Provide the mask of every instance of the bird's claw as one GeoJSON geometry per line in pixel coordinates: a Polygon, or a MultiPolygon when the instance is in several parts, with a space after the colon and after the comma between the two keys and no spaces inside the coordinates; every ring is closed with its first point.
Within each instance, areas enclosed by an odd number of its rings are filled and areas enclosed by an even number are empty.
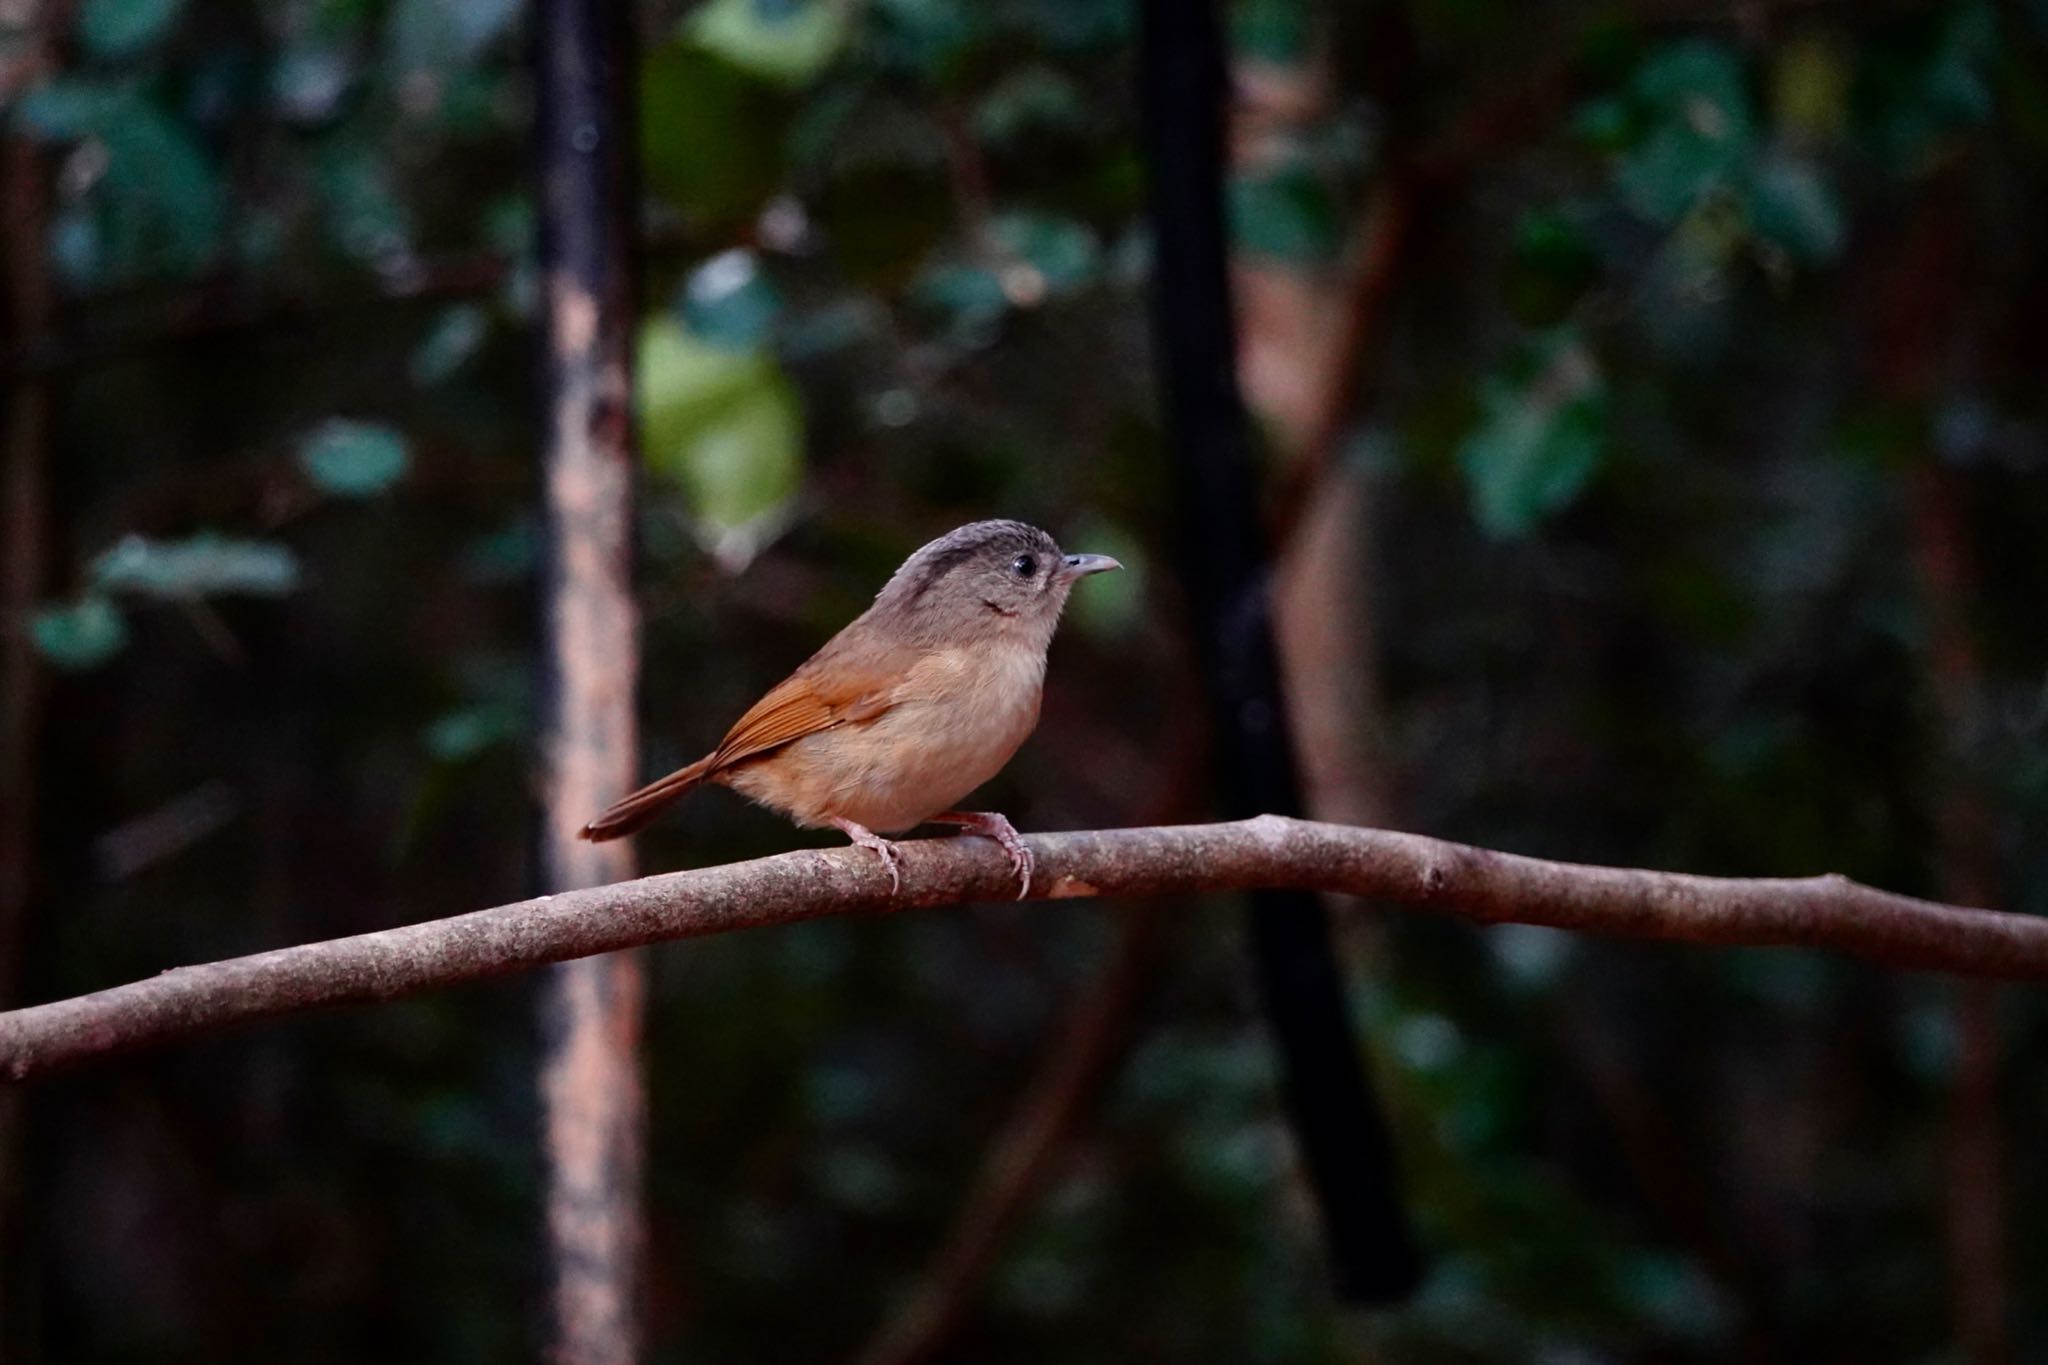
{"type": "Polygon", "coordinates": [[[1023,901],[1029,894],[1035,869],[1035,856],[1012,824],[998,812],[948,812],[933,819],[957,825],[969,833],[977,834],[995,841],[1003,848],[1019,878],[1020,886],[1017,899],[1023,901]]]}
{"type": "Polygon", "coordinates": [[[848,836],[854,844],[872,851],[879,857],[890,877],[892,897],[901,891],[900,853],[895,843],[850,820],[836,819],[831,822],[848,836]]]}
{"type": "Polygon", "coordinates": [[[890,877],[892,896],[899,894],[901,889],[900,864],[900,854],[895,844],[890,840],[879,838],[870,846],[881,859],[890,877]]]}

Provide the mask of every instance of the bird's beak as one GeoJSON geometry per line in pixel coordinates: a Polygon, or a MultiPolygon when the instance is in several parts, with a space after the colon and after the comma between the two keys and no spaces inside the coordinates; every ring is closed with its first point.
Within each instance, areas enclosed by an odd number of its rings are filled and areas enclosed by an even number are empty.
{"type": "Polygon", "coordinates": [[[1122,565],[1115,559],[1107,556],[1090,554],[1075,554],[1064,557],[1062,575],[1066,581],[1071,582],[1081,577],[1100,572],[1122,569],[1122,565]]]}

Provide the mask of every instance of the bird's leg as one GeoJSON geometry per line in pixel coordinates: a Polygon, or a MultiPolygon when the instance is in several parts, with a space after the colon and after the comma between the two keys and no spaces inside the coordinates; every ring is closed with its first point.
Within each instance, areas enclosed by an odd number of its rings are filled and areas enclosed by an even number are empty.
{"type": "Polygon", "coordinates": [[[882,861],[891,879],[892,895],[900,892],[899,853],[895,843],[875,833],[859,823],[838,817],[828,817],[829,823],[847,835],[854,844],[872,850],[882,861]]]}
{"type": "Polygon", "coordinates": [[[930,822],[955,825],[972,834],[977,834],[995,841],[1004,849],[1020,879],[1019,901],[1029,894],[1035,861],[1034,856],[1014,826],[1000,813],[988,812],[946,811],[929,817],[930,822]]]}

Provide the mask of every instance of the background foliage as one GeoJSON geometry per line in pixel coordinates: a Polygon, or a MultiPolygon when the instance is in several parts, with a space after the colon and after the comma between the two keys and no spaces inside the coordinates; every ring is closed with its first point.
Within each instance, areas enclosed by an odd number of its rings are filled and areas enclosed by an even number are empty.
{"type": "MultiPolygon", "coordinates": [[[[1343,627],[1376,640],[1375,762],[1401,826],[1539,854],[1737,874],[1833,871],[1930,895],[1976,878],[2004,908],[2048,912],[2046,258],[2048,7],[2033,0],[1572,0],[1244,0],[1232,10],[1245,110],[1230,206],[1247,291],[1287,283],[1372,313],[1335,364],[1355,390],[1318,465],[1272,399],[1274,524],[1288,535],[1288,492],[1339,475],[1367,490],[1343,627]],[[1387,252],[1383,293],[1345,292],[1359,258],[1387,252]]],[[[534,443],[525,72],[511,0],[85,0],[45,10],[55,69],[7,86],[6,130],[48,154],[47,270],[62,291],[53,335],[14,337],[10,365],[52,383],[57,587],[26,627],[54,679],[39,771],[41,895],[21,955],[36,999],[198,960],[510,900],[524,886],[534,443]]],[[[1120,1061],[967,1320],[958,1358],[1485,1361],[1991,1360],[1959,1345],[1944,1227],[1974,1189],[2005,1219],[2010,1343],[2020,1359],[2048,1352],[2040,1174],[2042,1006],[2018,991],[1995,1001],[2005,1171],[1948,1165],[1962,1031],[1950,986],[1792,953],[1691,953],[1440,924],[1359,925],[1356,983],[1438,1268],[1414,1307],[1365,1327],[1328,1304],[1226,914],[1201,904],[1170,912],[1120,1061]]],[[[904,552],[960,520],[1019,514],[1135,570],[1082,592],[1055,657],[1043,731],[992,793],[1025,828],[1185,817],[1196,729],[1145,346],[1132,5],[1114,0],[714,0],[640,6],[647,772],[682,760],[864,602],[904,552]]],[[[529,1351],[536,1194],[527,987],[513,982],[272,1028],[38,1088],[26,1139],[30,1223],[13,1254],[31,1309],[4,1329],[22,1361],[501,1361],[529,1351]]],[[[850,1356],[916,1271],[1112,935],[1101,909],[986,909],[876,923],[832,923],[657,952],[650,1043],[655,1358],[818,1361],[850,1356]]],[[[642,840],[650,867],[721,861],[789,846],[778,822],[712,793],[642,840]]],[[[1246,304],[1246,345],[1317,345],[1331,319],[1246,304]]]]}

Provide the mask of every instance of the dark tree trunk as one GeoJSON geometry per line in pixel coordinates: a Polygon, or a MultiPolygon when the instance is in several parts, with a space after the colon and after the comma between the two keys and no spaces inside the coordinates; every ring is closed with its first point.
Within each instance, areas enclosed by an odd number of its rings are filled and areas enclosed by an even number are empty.
{"type": "MultiPolygon", "coordinates": [[[[1300,803],[1270,629],[1266,570],[1258,537],[1249,434],[1239,389],[1222,205],[1224,54],[1220,19],[1211,0],[1145,0],[1141,78],[1155,263],[1152,289],[1156,359],[1162,381],[1167,435],[1180,455],[1184,554],[1180,562],[1215,711],[1222,800],[1226,814],[1298,813],[1300,803]]],[[[1326,913],[1313,895],[1289,891],[1253,892],[1248,922],[1261,998],[1279,1051],[1285,1104],[1319,1205],[1339,1292],[1347,1301],[1363,1304],[1397,1302],[1416,1287],[1421,1264],[1396,1187],[1390,1139],[1354,1038],[1326,913]]]]}

